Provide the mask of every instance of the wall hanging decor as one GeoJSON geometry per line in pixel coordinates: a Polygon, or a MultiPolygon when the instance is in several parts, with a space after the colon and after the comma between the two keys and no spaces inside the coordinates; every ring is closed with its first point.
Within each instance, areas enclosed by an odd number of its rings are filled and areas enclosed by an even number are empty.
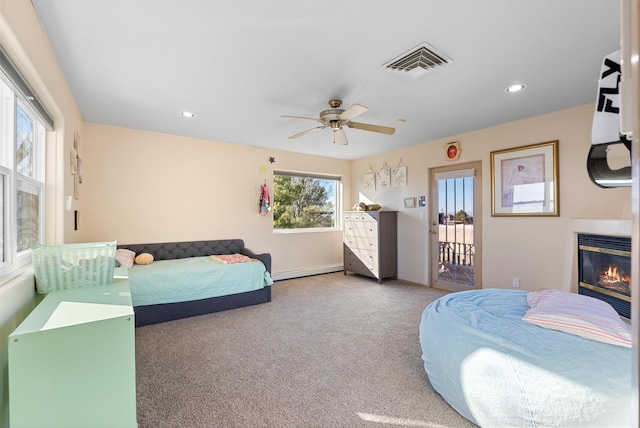
{"type": "Polygon", "coordinates": [[[77,173],[78,181],[79,183],[83,183],[83,160],[79,158],[77,160],[77,173]]]}
{"type": "Polygon", "coordinates": [[[74,197],[75,199],[79,199],[80,197],[80,189],[79,185],[80,183],[78,174],[73,176],[74,184],[74,197]]]}
{"type": "Polygon", "coordinates": [[[461,151],[460,148],[460,143],[458,141],[454,142],[448,143],[444,145],[445,153],[445,158],[450,161],[457,160],[459,159],[461,151]]]}
{"type": "Polygon", "coordinates": [[[372,170],[370,166],[368,167],[369,171],[368,172],[364,174],[364,190],[369,191],[375,191],[376,189],[376,175],[374,171],[372,170]]]}
{"type": "Polygon", "coordinates": [[[82,184],[83,163],[79,156],[79,140],[77,132],[74,135],[73,147],[71,147],[70,152],[70,172],[73,176],[74,192],[74,198],[79,200],[80,194],[79,184],[82,184]]]}
{"type": "Polygon", "coordinates": [[[391,176],[391,172],[390,168],[386,164],[386,160],[378,172],[377,177],[377,184],[376,182],[377,187],[381,189],[390,187],[391,176]]]}
{"type": "Polygon", "coordinates": [[[415,208],[416,206],[416,198],[414,197],[410,197],[408,198],[404,198],[404,207],[407,208],[415,208]]]}
{"type": "Polygon", "coordinates": [[[392,171],[392,187],[407,187],[407,167],[403,163],[401,157],[397,164],[392,171]]]}
{"type": "Polygon", "coordinates": [[[558,140],[491,152],[491,182],[492,216],[559,216],[558,173],[558,161],[557,156],[558,140]]]}
{"type": "Polygon", "coordinates": [[[74,147],[70,147],[70,172],[73,176],[77,174],[77,152],[74,147]]]}
{"type": "Polygon", "coordinates": [[[259,212],[261,216],[265,216],[269,213],[271,209],[270,200],[270,196],[266,181],[261,187],[259,206],[259,212]]]}

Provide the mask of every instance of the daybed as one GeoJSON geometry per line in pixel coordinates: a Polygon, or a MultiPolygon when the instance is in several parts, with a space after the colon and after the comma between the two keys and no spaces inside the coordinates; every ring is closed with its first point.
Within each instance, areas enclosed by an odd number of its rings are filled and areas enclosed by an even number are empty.
{"type": "Polygon", "coordinates": [[[433,388],[460,414],[481,427],[575,427],[631,426],[631,348],[588,339],[554,329],[542,327],[522,320],[529,309],[528,292],[520,290],[484,289],[449,294],[430,304],[423,312],[419,336],[423,354],[424,366],[433,388]]]}
{"type": "Polygon", "coordinates": [[[245,247],[242,239],[140,244],[120,244],[117,248],[131,250],[137,254],[148,253],[153,256],[153,262],[148,265],[134,265],[128,272],[134,310],[136,327],[268,302],[271,301],[271,257],[269,253],[257,254],[245,247]],[[209,256],[232,255],[241,254],[260,262],[227,264],[214,261],[209,256]]]}

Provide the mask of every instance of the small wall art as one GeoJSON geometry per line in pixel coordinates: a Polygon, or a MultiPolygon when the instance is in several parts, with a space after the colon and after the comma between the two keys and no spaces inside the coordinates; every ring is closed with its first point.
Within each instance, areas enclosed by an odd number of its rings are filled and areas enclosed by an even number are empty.
{"type": "Polygon", "coordinates": [[[390,168],[386,164],[386,162],[384,162],[381,168],[378,172],[377,177],[377,182],[376,184],[379,189],[388,188],[390,187],[391,179],[391,172],[390,168]]]}
{"type": "Polygon", "coordinates": [[[77,152],[74,147],[70,147],[70,172],[73,176],[77,174],[77,162],[78,158],[77,156],[77,152]]]}
{"type": "Polygon", "coordinates": [[[454,142],[453,142],[445,144],[444,148],[445,152],[445,158],[450,161],[457,160],[459,159],[461,151],[460,148],[460,144],[458,141],[454,142]]]}
{"type": "Polygon", "coordinates": [[[79,199],[80,197],[80,189],[79,185],[80,183],[78,174],[73,176],[74,182],[74,197],[75,199],[79,199]]]}
{"type": "Polygon", "coordinates": [[[410,197],[408,198],[404,198],[404,207],[407,208],[415,208],[416,206],[416,198],[414,197],[410,197]]]}
{"type": "Polygon", "coordinates": [[[374,171],[369,166],[369,172],[365,173],[364,176],[364,190],[369,191],[375,191],[376,189],[376,175],[374,171]]]}
{"type": "Polygon", "coordinates": [[[79,186],[83,180],[83,163],[79,156],[79,140],[77,132],[74,134],[74,138],[73,145],[70,149],[70,172],[73,176],[74,188],[74,198],[79,199],[80,195],[80,191],[79,186]]]}
{"type": "Polygon", "coordinates": [[[407,187],[407,167],[403,163],[401,158],[395,168],[393,168],[392,173],[392,177],[391,182],[393,187],[407,187]]]}

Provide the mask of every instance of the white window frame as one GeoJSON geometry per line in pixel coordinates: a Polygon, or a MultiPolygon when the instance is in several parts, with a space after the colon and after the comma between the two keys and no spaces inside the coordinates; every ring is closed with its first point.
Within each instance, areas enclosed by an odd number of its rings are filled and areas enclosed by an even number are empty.
{"type": "Polygon", "coordinates": [[[21,267],[31,263],[31,248],[18,252],[17,247],[17,194],[20,182],[34,188],[39,197],[38,214],[38,231],[37,242],[42,243],[44,238],[46,197],[45,192],[45,165],[47,129],[41,117],[31,105],[31,100],[23,95],[9,82],[4,74],[0,72],[0,175],[4,177],[3,199],[1,207],[3,211],[3,229],[0,233],[0,243],[3,247],[4,260],[0,259],[0,276],[3,276],[21,267]],[[16,144],[17,110],[19,106],[34,124],[33,135],[33,168],[31,177],[23,175],[17,172],[16,158],[16,144]]]}
{"type": "MultiPolygon", "coordinates": [[[[281,170],[274,170],[273,175],[275,180],[275,176],[282,175],[296,177],[306,177],[316,179],[334,180],[336,184],[335,192],[334,211],[335,219],[333,227],[302,228],[284,229],[276,229],[273,225],[273,221],[272,219],[273,234],[280,234],[313,233],[322,233],[340,231],[341,229],[341,225],[342,199],[343,189],[342,176],[326,174],[281,170]]],[[[273,203],[275,203],[275,184],[274,186],[273,203]]]]}

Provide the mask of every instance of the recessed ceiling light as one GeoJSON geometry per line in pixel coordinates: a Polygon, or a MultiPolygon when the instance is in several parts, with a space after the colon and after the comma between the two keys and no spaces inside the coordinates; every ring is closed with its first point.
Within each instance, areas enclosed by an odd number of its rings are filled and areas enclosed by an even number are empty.
{"type": "Polygon", "coordinates": [[[397,118],[397,123],[402,124],[406,123],[406,120],[405,119],[399,118],[398,120],[397,118]]]}
{"type": "Polygon", "coordinates": [[[187,118],[192,118],[196,116],[194,113],[187,111],[184,111],[180,112],[180,115],[187,118]]]}
{"type": "Polygon", "coordinates": [[[514,93],[519,92],[523,90],[527,87],[527,85],[523,83],[518,83],[520,84],[516,84],[512,85],[505,89],[505,92],[508,93],[514,93]]]}

